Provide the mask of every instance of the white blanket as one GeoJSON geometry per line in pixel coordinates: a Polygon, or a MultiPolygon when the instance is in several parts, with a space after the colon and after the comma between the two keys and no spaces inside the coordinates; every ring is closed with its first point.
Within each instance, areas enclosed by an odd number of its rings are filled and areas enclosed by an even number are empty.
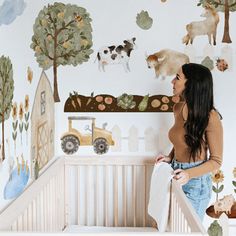
{"type": "Polygon", "coordinates": [[[153,217],[157,224],[159,233],[160,232],[165,232],[167,227],[168,219],[169,215],[170,197],[170,185],[172,177],[173,170],[170,165],[164,162],[162,162],[155,165],[153,171],[151,179],[150,191],[149,198],[148,211],[149,215],[153,217]]]}

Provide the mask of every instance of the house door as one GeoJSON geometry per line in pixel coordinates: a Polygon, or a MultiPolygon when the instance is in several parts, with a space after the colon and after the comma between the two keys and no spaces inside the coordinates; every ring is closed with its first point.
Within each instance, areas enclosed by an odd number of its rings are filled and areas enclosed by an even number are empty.
{"type": "Polygon", "coordinates": [[[49,131],[47,121],[38,126],[37,133],[37,158],[39,165],[39,169],[46,165],[49,160],[49,141],[50,143],[49,136],[49,131]]]}

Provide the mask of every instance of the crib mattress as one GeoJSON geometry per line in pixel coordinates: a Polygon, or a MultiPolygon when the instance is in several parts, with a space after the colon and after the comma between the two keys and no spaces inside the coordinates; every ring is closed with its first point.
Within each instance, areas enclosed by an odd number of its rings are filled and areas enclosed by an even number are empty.
{"type": "Polygon", "coordinates": [[[62,232],[67,233],[101,233],[118,232],[116,233],[123,232],[155,232],[159,231],[155,228],[151,227],[110,227],[92,226],[87,226],[69,225],[71,226],[66,227],[64,231],[62,232]]]}

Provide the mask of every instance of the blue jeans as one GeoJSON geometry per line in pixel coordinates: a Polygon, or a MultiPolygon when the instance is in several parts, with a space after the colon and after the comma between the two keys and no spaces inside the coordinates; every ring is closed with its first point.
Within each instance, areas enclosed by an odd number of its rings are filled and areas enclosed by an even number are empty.
{"type": "MultiPolygon", "coordinates": [[[[182,186],[182,188],[187,198],[188,198],[199,217],[203,222],[204,215],[210,201],[212,192],[212,182],[211,178],[210,173],[209,173],[199,177],[193,178],[189,180],[189,182],[182,186]]],[[[203,161],[189,163],[185,163],[177,162],[177,161],[173,159],[171,165],[174,170],[179,169],[188,169],[197,166],[202,165],[203,161]]]]}

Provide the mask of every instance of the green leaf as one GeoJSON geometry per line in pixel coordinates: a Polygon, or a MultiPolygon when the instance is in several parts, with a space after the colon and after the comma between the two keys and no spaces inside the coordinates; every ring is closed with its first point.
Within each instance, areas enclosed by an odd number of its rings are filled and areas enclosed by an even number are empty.
{"type": "Polygon", "coordinates": [[[26,132],[28,130],[29,124],[30,123],[25,123],[25,127],[24,125],[26,132]]]}
{"type": "Polygon", "coordinates": [[[233,184],[236,188],[236,181],[232,181],[233,184]]]}
{"type": "Polygon", "coordinates": [[[234,189],[235,194],[236,193],[236,189],[234,189]]]}
{"type": "Polygon", "coordinates": [[[218,190],[218,194],[219,193],[224,189],[224,185],[221,185],[218,190]]]}
{"type": "Polygon", "coordinates": [[[214,186],[212,186],[212,190],[216,193],[217,193],[217,188],[214,186]]]}
{"type": "Polygon", "coordinates": [[[25,121],[28,121],[29,117],[29,112],[25,113],[25,121]]]}
{"type": "Polygon", "coordinates": [[[197,6],[201,6],[201,5],[200,1],[197,5],[197,6]]]}

